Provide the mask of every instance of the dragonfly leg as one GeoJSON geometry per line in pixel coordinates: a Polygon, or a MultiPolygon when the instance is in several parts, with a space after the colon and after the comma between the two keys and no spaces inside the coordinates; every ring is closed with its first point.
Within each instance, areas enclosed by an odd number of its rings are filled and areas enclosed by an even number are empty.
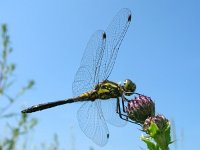
{"type": "Polygon", "coordinates": [[[119,113],[119,106],[120,108],[119,104],[120,106],[119,102],[119,98],[117,98],[116,109],[116,113],[120,114],[119,113]]]}
{"type": "MultiPolygon", "coordinates": [[[[120,118],[126,121],[128,121],[128,116],[123,114],[122,113],[121,111],[120,100],[121,99],[117,98],[116,111],[119,115],[120,118]],[[124,119],[124,117],[125,117],[125,118],[124,119]]],[[[124,112],[125,112],[124,107],[124,103],[122,99],[122,105],[123,109],[122,107],[123,111],[124,112]]]]}
{"type": "Polygon", "coordinates": [[[118,113],[121,119],[131,123],[137,124],[141,126],[142,125],[138,123],[129,119],[128,115],[118,113]]]}
{"type": "Polygon", "coordinates": [[[125,96],[124,99],[122,96],[122,108],[124,113],[126,113],[126,108],[124,104],[125,99],[124,101],[125,96]]]}
{"type": "Polygon", "coordinates": [[[117,97],[116,110],[117,114],[118,113],[120,118],[123,120],[127,121],[131,123],[137,124],[141,126],[141,125],[136,122],[133,121],[129,119],[128,115],[126,115],[127,113],[126,114],[126,109],[124,108],[126,108],[124,104],[124,102],[123,98],[121,103],[122,103],[123,114],[121,111],[120,103],[120,99],[118,98],[117,97]]]}

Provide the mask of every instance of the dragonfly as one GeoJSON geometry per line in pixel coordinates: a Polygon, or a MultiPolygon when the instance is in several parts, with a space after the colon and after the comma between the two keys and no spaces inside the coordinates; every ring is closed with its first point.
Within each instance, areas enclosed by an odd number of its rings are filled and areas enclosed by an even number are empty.
{"type": "Polygon", "coordinates": [[[129,27],[131,20],[131,12],[128,8],[124,8],[119,11],[113,19],[105,31],[103,30],[97,30],[91,37],[88,42],[83,55],[80,66],[76,72],[74,81],[72,85],[72,89],[74,97],[62,100],[34,105],[21,111],[24,113],[30,113],[38,111],[65,104],[73,103],[78,102],[83,102],[82,106],[81,106],[77,112],[77,118],[81,129],[85,134],[88,137],[95,143],[100,146],[104,146],[108,142],[109,136],[109,131],[107,126],[107,122],[115,126],[122,126],[126,125],[128,119],[124,117],[123,113],[125,112],[125,103],[127,100],[126,96],[129,96],[135,93],[136,88],[136,84],[127,78],[123,83],[118,83],[108,80],[108,76],[109,77],[113,69],[117,56],[120,46],[129,27]]]}

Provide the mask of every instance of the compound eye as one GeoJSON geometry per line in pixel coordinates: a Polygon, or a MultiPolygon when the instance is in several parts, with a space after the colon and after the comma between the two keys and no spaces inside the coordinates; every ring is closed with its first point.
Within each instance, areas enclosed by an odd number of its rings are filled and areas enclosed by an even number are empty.
{"type": "Polygon", "coordinates": [[[130,96],[131,95],[135,92],[136,88],[135,82],[134,84],[131,80],[127,79],[124,81],[124,91],[126,96],[130,96]]]}

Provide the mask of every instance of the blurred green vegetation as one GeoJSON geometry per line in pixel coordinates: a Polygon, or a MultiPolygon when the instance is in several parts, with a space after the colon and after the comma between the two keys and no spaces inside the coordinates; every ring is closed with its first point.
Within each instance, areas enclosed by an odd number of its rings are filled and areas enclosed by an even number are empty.
{"type": "MultiPolygon", "coordinates": [[[[52,141],[45,142],[41,141],[39,144],[35,145],[30,142],[34,140],[28,135],[33,135],[34,129],[38,123],[38,118],[33,118],[26,114],[22,114],[17,107],[19,107],[17,104],[21,96],[22,96],[34,86],[35,82],[34,80],[27,81],[26,85],[22,86],[23,87],[16,88],[16,82],[14,74],[16,67],[15,63],[10,62],[9,57],[12,54],[13,50],[8,32],[7,25],[1,23],[0,28],[0,150],[28,150],[32,149],[52,150],[64,149],[60,148],[58,135],[54,133],[52,141]],[[14,86],[14,91],[12,90],[14,86]]],[[[74,135],[71,135],[72,140],[71,143],[71,150],[76,150],[76,146],[74,142],[74,135]]],[[[91,146],[89,149],[94,150],[91,146]]]]}
{"type": "MultiPolygon", "coordinates": [[[[0,34],[1,34],[0,41],[1,41],[0,46],[1,46],[0,51],[0,103],[1,101],[0,110],[0,121],[1,125],[0,130],[0,150],[18,150],[16,149],[24,150],[28,149],[27,150],[31,149],[29,143],[28,144],[29,139],[27,139],[28,135],[38,123],[38,119],[34,118],[32,118],[28,115],[27,114],[23,114],[20,112],[15,112],[15,105],[21,96],[24,94],[33,87],[35,83],[34,80],[27,81],[27,84],[23,86],[16,89],[16,93],[10,92],[9,88],[10,89],[14,86],[15,82],[16,81],[12,78],[14,77],[14,72],[16,68],[16,64],[13,63],[9,61],[9,57],[13,50],[10,45],[11,45],[10,38],[8,34],[7,24],[2,24],[0,34]]],[[[39,147],[38,146],[30,145],[35,148],[33,149],[38,149],[57,150],[59,146],[58,138],[56,134],[55,133],[52,143],[44,143],[40,142],[39,147]]]]}
{"type": "MultiPolygon", "coordinates": [[[[12,52],[13,50],[10,46],[10,38],[8,34],[7,26],[6,24],[2,24],[0,34],[1,32],[1,37],[0,62],[0,97],[1,103],[3,103],[4,104],[0,106],[0,113],[1,125],[5,125],[4,129],[3,127],[0,129],[6,131],[8,130],[8,132],[3,132],[1,131],[0,142],[0,150],[12,150],[19,149],[17,145],[21,136],[26,134],[36,126],[38,122],[36,118],[30,118],[28,115],[19,113],[10,108],[18,101],[19,97],[23,95],[26,92],[33,87],[35,82],[33,80],[29,81],[28,81],[26,85],[18,89],[15,94],[9,92],[9,89],[13,86],[15,82],[13,78],[13,74],[16,68],[14,63],[9,62],[9,56],[12,52]],[[11,120],[15,120],[15,123],[9,123],[13,121],[9,121],[11,120]]],[[[24,142],[20,147],[20,149],[26,149],[26,142],[24,142]]]]}

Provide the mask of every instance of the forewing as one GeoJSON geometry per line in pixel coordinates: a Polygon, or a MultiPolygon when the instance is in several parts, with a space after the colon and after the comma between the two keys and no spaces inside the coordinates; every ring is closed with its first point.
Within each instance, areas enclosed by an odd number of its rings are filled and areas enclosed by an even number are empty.
{"type": "Polygon", "coordinates": [[[100,74],[102,79],[100,80],[104,80],[108,78],[114,66],[118,51],[122,41],[126,33],[131,21],[131,12],[130,10],[125,8],[126,9],[121,9],[113,19],[112,21],[106,30],[106,45],[103,57],[102,65],[100,74]]]}
{"type": "Polygon", "coordinates": [[[116,112],[117,100],[118,99],[114,98],[112,99],[106,100],[101,102],[101,106],[105,120],[111,124],[115,126],[121,127],[126,125],[127,123],[127,121],[123,120],[120,118],[118,113],[116,112]]]}
{"type": "Polygon", "coordinates": [[[80,66],[75,76],[74,83],[73,81],[72,88],[74,96],[77,96],[83,93],[92,89],[99,81],[99,71],[103,54],[104,52],[105,47],[105,43],[106,39],[105,32],[101,30],[98,30],[92,35],[87,45],[82,58],[80,66]]]}
{"type": "Polygon", "coordinates": [[[90,102],[85,102],[78,111],[77,114],[78,121],[81,129],[85,134],[87,136],[95,143],[100,146],[104,146],[107,142],[109,137],[109,133],[107,125],[103,116],[103,114],[101,108],[100,100],[95,100],[94,102],[88,101],[90,102]]]}

